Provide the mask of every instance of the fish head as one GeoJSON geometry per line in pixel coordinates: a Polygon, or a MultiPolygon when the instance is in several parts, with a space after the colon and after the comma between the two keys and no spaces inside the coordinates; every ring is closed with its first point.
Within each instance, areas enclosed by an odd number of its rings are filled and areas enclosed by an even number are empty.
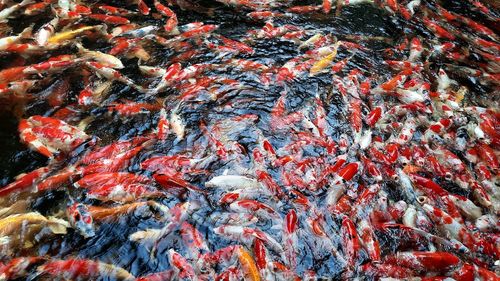
{"type": "Polygon", "coordinates": [[[95,228],[93,223],[93,219],[88,209],[84,204],[80,203],[75,203],[67,208],[67,213],[68,219],[72,227],[79,231],[85,238],[91,237],[95,235],[95,228]]]}

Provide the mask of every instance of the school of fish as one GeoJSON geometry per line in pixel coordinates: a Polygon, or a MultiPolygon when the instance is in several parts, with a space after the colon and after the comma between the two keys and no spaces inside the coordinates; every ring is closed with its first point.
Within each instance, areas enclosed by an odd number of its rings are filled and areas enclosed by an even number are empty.
{"type": "Polygon", "coordinates": [[[493,1],[469,0],[314,0],[301,5],[289,0],[218,0],[212,1],[166,0],[88,1],[84,0],[0,0],[0,107],[18,118],[18,140],[46,163],[19,175],[0,188],[0,280],[253,280],[500,280],[500,15],[500,3],[493,1]],[[354,35],[343,23],[354,19],[366,30],[354,35]],[[374,19],[398,28],[380,33],[374,19]],[[217,23],[224,17],[234,19],[230,24],[217,23]],[[333,33],[330,24],[338,26],[333,33]]]}

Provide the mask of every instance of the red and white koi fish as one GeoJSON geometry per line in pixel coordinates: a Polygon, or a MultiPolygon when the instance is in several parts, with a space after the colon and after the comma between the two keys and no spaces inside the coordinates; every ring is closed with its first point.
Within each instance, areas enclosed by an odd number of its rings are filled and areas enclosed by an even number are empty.
{"type": "Polygon", "coordinates": [[[14,4],[9,7],[5,8],[6,7],[2,7],[2,9],[0,12],[0,22],[4,22],[9,20],[8,19],[11,15],[19,10],[24,7],[33,3],[35,2],[32,0],[23,0],[22,2],[14,4]]]}
{"type": "Polygon", "coordinates": [[[3,51],[8,50],[12,45],[16,43],[20,40],[24,38],[28,38],[31,37],[33,27],[31,26],[26,28],[23,31],[17,35],[4,37],[0,38],[0,52],[3,51]]]}
{"type": "Polygon", "coordinates": [[[5,264],[0,265],[0,280],[12,280],[20,278],[24,278],[27,277],[31,269],[40,264],[45,262],[47,260],[42,257],[18,257],[20,258],[15,258],[11,260],[5,264]]]}
{"type": "Polygon", "coordinates": [[[40,275],[47,275],[56,278],[60,278],[76,280],[84,279],[111,278],[117,280],[135,280],[134,276],[124,269],[113,265],[97,261],[78,259],[68,259],[66,260],[56,260],[50,261],[38,267],[37,270],[40,275]]]}
{"type": "Polygon", "coordinates": [[[38,116],[31,116],[30,118],[21,120],[19,127],[20,136],[21,140],[29,145],[33,149],[45,156],[53,159],[57,154],[70,152],[75,148],[83,143],[90,138],[85,132],[62,121],[48,117],[38,116]]]}
{"type": "Polygon", "coordinates": [[[37,31],[35,35],[36,41],[38,45],[43,46],[47,45],[49,37],[50,38],[54,34],[56,29],[58,26],[59,22],[59,18],[57,17],[45,24],[37,31]]]}
{"type": "Polygon", "coordinates": [[[451,268],[458,265],[460,263],[460,259],[454,255],[446,252],[399,252],[394,255],[388,256],[385,259],[387,262],[400,265],[401,266],[411,268],[414,270],[428,272],[445,272],[451,268]]]}

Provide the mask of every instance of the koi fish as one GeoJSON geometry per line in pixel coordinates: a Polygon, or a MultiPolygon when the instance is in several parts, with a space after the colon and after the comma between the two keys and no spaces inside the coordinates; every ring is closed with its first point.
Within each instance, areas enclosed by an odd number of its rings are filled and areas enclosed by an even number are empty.
{"type": "Polygon", "coordinates": [[[43,276],[51,276],[55,278],[60,278],[76,280],[85,279],[94,279],[103,277],[106,278],[111,278],[117,280],[135,280],[135,277],[125,270],[113,265],[97,261],[78,259],[68,259],[66,260],[53,260],[37,268],[37,272],[43,276]]]}
{"type": "Polygon", "coordinates": [[[22,2],[18,3],[6,8],[3,8],[0,12],[0,22],[2,22],[7,21],[10,16],[22,8],[34,2],[33,0],[23,0],[22,2]]]}
{"type": "Polygon", "coordinates": [[[30,212],[28,213],[11,215],[0,220],[0,228],[1,226],[0,237],[2,242],[0,248],[3,253],[7,254],[16,249],[31,248],[37,243],[37,234],[39,240],[41,235],[54,234],[66,234],[69,226],[68,222],[60,219],[50,217],[50,219],[36,212],[30,212]],[[21,233],[21,229],[26,229],[26,230],[21,233]]]}
{"type": "Polygon", "coordinates": [[[52,158],[59,153],[68,153],[91,137],[82,131],[60,120],[41,116],[33,116],[29,118],[22,120],[19,125],[20,138],[32,148],[47,157],[52,158]]]}
{"type": "Polygon", "coordinates": [[[55,34],[47,39],[47,43],[50,44],[58,44],[64,41],[73,39],[74,38],[78,36],[87,31],[93,30],[101,28],[101,26],[85,26],[73,30],[65,31],[58,33],[55,34]]]}
{"type": "Polygon", "coordinates": [[[4,37],[0,38],[0,51],[4,51],[11,47],[14,44],[20,40],[24,38],[28,38],[31,37],[32,30],[32,26],[25,28],[21,33],[17,35],[4,37]]]}

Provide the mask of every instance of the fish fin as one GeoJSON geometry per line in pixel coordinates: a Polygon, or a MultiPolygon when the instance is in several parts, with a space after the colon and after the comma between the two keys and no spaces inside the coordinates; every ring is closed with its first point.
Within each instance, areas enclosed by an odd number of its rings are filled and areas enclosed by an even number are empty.
{"type": "Polygon", "coordinates": [[[49,227],[51,231],[55,234],[66,234],[67,232],[67,227],[59,224],[49,224],[49,227]]]}
{"type": "Polygon", "coordinates": [[[5,245],[9,244],[11,239],[9,239],[11,238],[7,236],[3,236],[1,237],[0,238],[0,245],[5,245]]]}
{"type": "Polygon", "coordinates": [[[25,38],[30,38],[32,37],[32,33],[34,24],[33,24],[29,26],[22,31],[20,35],[21,37],[22,38],[27,39],[25,38]]]}
{"type": "Polygon", "coordinates": [[[60,219],[53,217],[51,217],[47,220],[49,220],[48,225],[49,229],[55,234],[66,234],[67,232],[67,228],[69,227],[69,223],[66,221],[62,219],[60,219]]]}
{"type": "Polygon", "coordinates": [[[83,46],[80,42],[76,42],[74,43],[77,48],[79,53],[85,54],[88,50],[84,47],[83,46]]]}
{"type": "Polygon", "coordinates": [[[108,27],[107,25],[103,23],[103,24],[98,25],[94,26],[96,31],[100,32],[101,34],[106,36],[110,34],[107,31],[108,27]]]}
{"type": "Polygon", "coordinates": [[[23,248],[32,248],[34,245],[31,241],[27,240],[26,240],[23,245],[23,248]]]}
{"type": "Polygon", "coordinates": [[[155,241],[156,239],[160,234],[161,229],[148,229],[144,231],[138,231],[130,235],[129,238],[130,241],[138,242],[142,243],[155,241]]]}

